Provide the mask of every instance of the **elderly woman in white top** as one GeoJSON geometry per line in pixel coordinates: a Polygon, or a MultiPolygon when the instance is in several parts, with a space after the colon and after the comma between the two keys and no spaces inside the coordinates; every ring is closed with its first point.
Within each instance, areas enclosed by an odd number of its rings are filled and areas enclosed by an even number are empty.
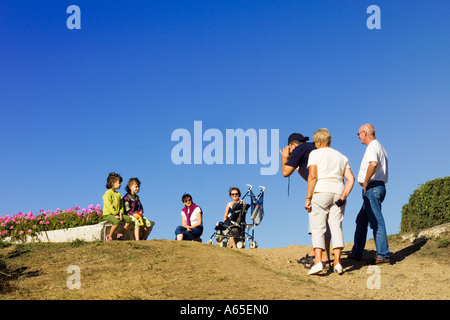
{"type": "Polygon", "coordinates": [[[323,271],[323,265],[321,261],[322,255],[322,251],[325,250],[325,233],[328,221],[331,233],[334,255],[334,271],[341,274],[343,270],[340,260],[341,253],[344,246],[342,227],[342,223],[346,199],[353,187],[355,179],[346,157],[336,150],[330,148],[331,138],[329,131],[324,128],[317,130],[313,137],[317,149],[312,151],[309,156],[308,164],[309,172],[305,209],[309,212],[309,216],[311,227],[313,245],[315,253],[315,264],[308,273],[310,275],[319,273],[323,271]],[[344,177],[346,181],[344,186],[344,177]]]}

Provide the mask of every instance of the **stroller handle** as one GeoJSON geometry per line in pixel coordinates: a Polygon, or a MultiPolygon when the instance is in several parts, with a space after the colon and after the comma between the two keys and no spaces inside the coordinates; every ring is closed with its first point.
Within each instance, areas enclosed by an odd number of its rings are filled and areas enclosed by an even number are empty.
{"type": "Polygon", "coordinates": [[[249,184],[247,184],[245,185],[249,187],[249,190],[252,190],[253,186],[249,184]]]}
{"type": "Polygon", "coordinates": [[[259,188],[262,188],[262,192],[266,191],[265,190],[265,187],[263,186],[259,186],[259,188]]]}

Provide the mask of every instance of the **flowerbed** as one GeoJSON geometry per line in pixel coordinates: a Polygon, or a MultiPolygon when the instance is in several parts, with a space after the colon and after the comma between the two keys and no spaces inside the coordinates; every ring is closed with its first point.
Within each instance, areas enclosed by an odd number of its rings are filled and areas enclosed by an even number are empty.
{"type": "Polygon", "coordinates": [[[100,205],[94,206],[90,205],[88,209],[78,207],[62,210],[58,208],[53,212],[41,210],[35,215],[31,212],[25,213],[21,212],[13,216],[8,216],[0,217],[0,239],[8,237],[15,239],[25,238],[28,236],[35,236],[38,232],[56,230],[98,224],[102,219],[102,213],[100,205]]]}

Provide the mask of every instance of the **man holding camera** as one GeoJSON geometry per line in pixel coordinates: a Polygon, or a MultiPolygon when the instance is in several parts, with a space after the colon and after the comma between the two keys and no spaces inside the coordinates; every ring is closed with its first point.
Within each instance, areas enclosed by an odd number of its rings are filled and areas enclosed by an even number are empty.
{"type": "Polygon", "coordinates": [[[307,165],[310,152],[316,148],[314,143],[308,143],[309,137],[305,137],[301,134],[297,133],[294,133],[289,136],[288,141],[288,145],[280,152],[282,156],[282,162],[281,166],[282,172],[284,177],[289,177],[294,171],[296,169],[302,178],[307,182],[309,171],[307,165]]]}
{"type": "MultiPolygon", "coordinates": [[[[306,182],[308,179],[309,171],[307,167],[310,152],[316,149],[315,143],[308,143],[309,137],[305,137],[299,133],[292,133],[288,139],[288,145],[282,150],[280,152],[282,156],[281,169],[284,177],[289,177],[296,169],[301,176],[306,182]]],[[[305,268],[311,268],[314,264],[314,251],[311,247],[311,251],[304,257],[298,260],[298,262],[304,264],[305,268]]],[[[325,236],[326,240],[326,250],[323,251],[322,260],[325,264],[329,259],[328,255],[331,235],[329,228],[328,228],[325,236]]],[[[311,234],[310,229],[308,225],[308,233],[311,234]]]]}

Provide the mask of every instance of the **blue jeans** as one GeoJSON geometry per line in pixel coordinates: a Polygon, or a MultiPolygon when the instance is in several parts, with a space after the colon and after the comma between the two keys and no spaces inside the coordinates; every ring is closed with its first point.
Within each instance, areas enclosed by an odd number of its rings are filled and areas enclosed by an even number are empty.
{"type": "Polygon", "coordinates": [[[368,224],[373,231],[373,235],[377,252],[377,256],[381,258],[389,258],[389,248],[385,224],[381,210],[381,204],[385,198],[386,192],[385,184],[380,181],[373,181],[367,188],[366,193],[362,192],[363,200],[363,205],[356,219],[356,229],[354,237],[354,245],[352,249],[352,255],[356,258],[361,258],[362,256],[366,241],[368,226],[368,224]]]}
{"type": "Polygon", "coordinates": [[[197,238],[201,236],[203,232],[203,226],[192,228],[191,231],[189,231],[185,228],[182,226],[178,226],[175,231],[175,235],[182,234],[183,234],[183,240],[191,240],[195,238],[197,238]]]}

